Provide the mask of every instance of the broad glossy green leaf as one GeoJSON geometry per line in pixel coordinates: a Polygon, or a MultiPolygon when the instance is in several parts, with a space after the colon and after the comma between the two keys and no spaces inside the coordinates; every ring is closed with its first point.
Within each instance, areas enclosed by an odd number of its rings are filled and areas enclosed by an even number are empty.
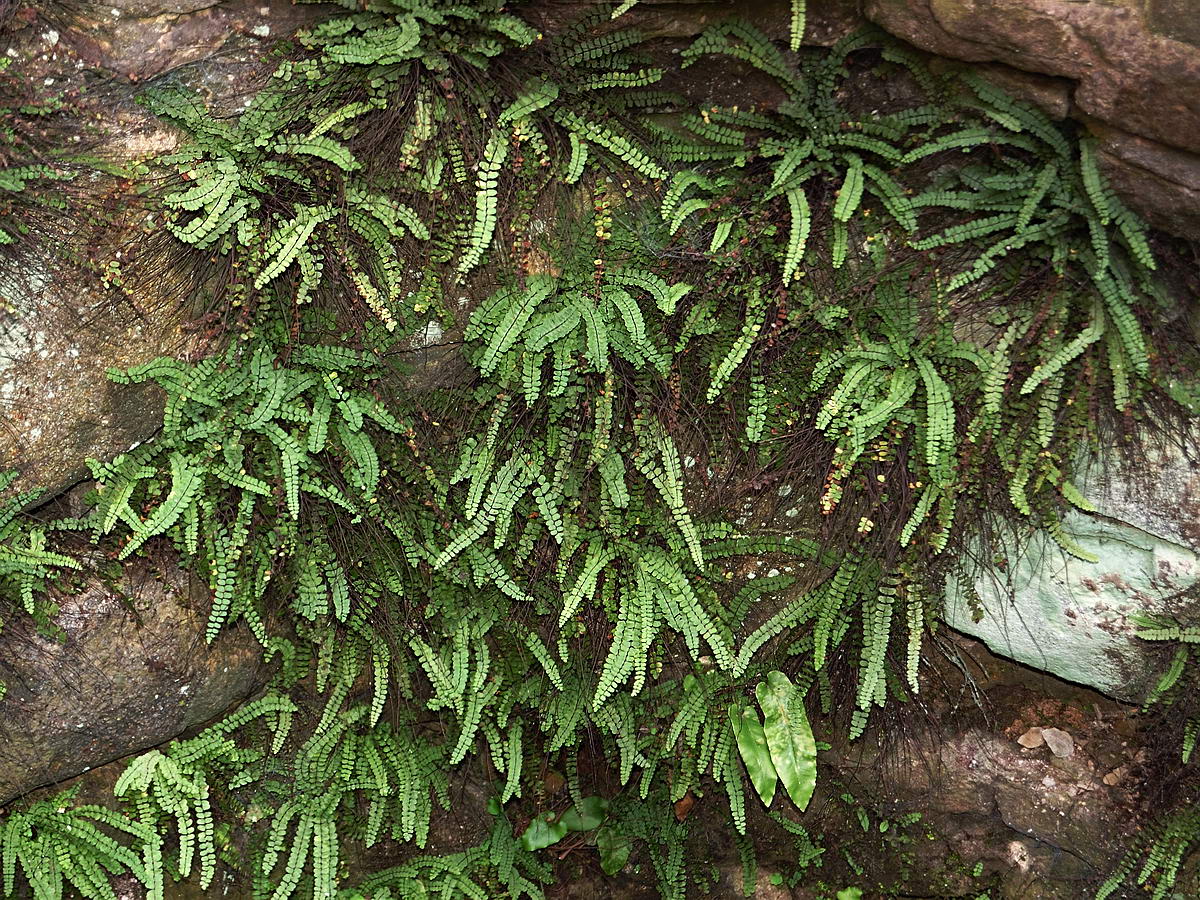
{"type": "Polygon", "coordinates": [[[579,803],[573,806],[564,813],[560,821],[568,831],[579,832],[592,830],[598,828],[607,816],[608,801],[598,796],[584,797],[579,803]]]}
{"type": "Polygon", "coordinates": [[[591,831],[599,827],[607,816],[609,802],[603,798],[595,796],[585,798],[578,804],[571,807],[560,818],[552,812],[543,813],[533,820],[521,837],[522,846],[529,851],[539,850],[557,843],[569,832],[591,831]]]}
{"type": "Polygon", "coordinates": [[[800,810],[804,810],[811,799],[816,781],[816,744],[803,704],[803,698],[783,672],[773,671],[757,686],[756,696],[764,715],[763,730],[772,763],[790,798],[800,810]]]}
{"type": "Polygon", "coordinates": [[[596,837],[597,847],[600,854],[600,861],[603,871],[610,876],[615,874],[623,869],[631,853],[631,845],[628,837],[607,826],[599,830],[596,837]]]}
{"type": "Polygon", "coordinates": [[[729,707],[729,715],[739,752],[756,791],[765,805],[769,806],[773,799],[778,778],[768,747],[763,727],[756,712],[753,707],[748,706],[741,710],[734,704],[729,707]]]}
{"type": "Polygon", "coordinates": [[[528,851],[536,851],[555,844],[565,836],[568,830],[566,825],[551,812],[547,812],[534,819],[521,837],[521,845],[528,851]]]}

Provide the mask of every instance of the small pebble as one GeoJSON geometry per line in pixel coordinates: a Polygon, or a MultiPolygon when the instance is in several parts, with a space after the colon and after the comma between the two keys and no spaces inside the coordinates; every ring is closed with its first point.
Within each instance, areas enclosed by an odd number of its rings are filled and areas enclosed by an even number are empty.
{"type": "Polygon", "coordinates": [[[1070,734],[1058,728],[1043,728],[1040,735],[1056,757],[1063,758],[1068,758],[1072,756],[1074,751],[1074,741],[1070,734]]]}
{"type": "Polygon", "coordinates": [[[1038,727],[1032,727],[1019,737],[1017,741],[1020,745],[1026,748],[1031,749],[1043,746],[1045,742],[1042,733],[1042,729],[1038,727]]]}

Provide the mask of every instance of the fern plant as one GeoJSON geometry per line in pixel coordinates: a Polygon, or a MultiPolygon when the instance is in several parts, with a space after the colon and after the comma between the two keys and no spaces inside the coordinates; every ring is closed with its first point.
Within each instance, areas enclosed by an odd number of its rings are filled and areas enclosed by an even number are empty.
{"type": "MultiPolygon", "coordinates": [[[[1200,630],[1194,626],[1185,626],[1174,620],[1141,614],[1137,614],[1129,618],[1136,627],[1136,635],[1142,640],[1177,643],[1177,647],[1169,664],[1144,701],[1144,709],[1159,704],[1172,705],[1182,696],[1186,696],[1185,677],[1190,674],[1196,652],[1195,645],[1200,643],[1200,630]]],[[[1197,738],[1200,734],[1200,717],[1189,716],[1184,728],[1182,746],[1182,761],[1188,764],[1195,749],[1197,738]]]]}
{"type": "Polygon", "coordinates": [[[1189,883],[1181,885],[1177,883],[1186,855],[1193,851],[1200,836],[1200,805],[1193,802],[1183,804],[1177,812],[1159,818],[1141,831],[1108,879],[1102,884],[1095,895],[1096,900],[1106,900],[1124,885],[1132,883],[1156,900],[1179,895],[1179,888],[1192,893],[1197,887],[1194,876],[1188,879],[1189,883]]]}
{"type": "Polygon", "coordinates": [[[174,168],[186,186],[166,193],[162,202],[170,212],[167,227],[177,239],[198,249],[235,257],[245,273],[233,284],[234,300],[242,300],[286,277],[291,282],[295,303],[307,303],[322,284],[326,266],[340,262],[345,278],[354,285],[362,302],[391,330],[397,326],[396,309],[404,288],[404,272],[397,246],[403,239],[429,240],[429,230],[411,207],[373,188],[354,174],[363,167],[340,137],[347,134],[357,119],[378,105],[362,102],[350,108],[305,110],[286,103],[283,92],[262,92],[234,124],[217,121],[196,97],[178,88],[164,88],[142,95],[151,111],[189,132],[194,141],[159,161],[174,168]],[[335,184],[343,201],[338,207],[322,201],[335,184]]]}
{"type": "MultiPolygon", "coordinates": [[[[81,563],[71,556],[51,549],[47,539],[48,528],[35,523],[25,512],[28,506],[36,501],[42,492],[35,490],[11,493],[0,502],[0,596],[3,600],[5,614],[12,608],[20,608],[27,614],[39,619],[43,617],[40,600],[50,581],[64,570],[79,570],[81,563]]],[[[17,472],[0,473],[0,492],[5,492],[19,476],[17,472]]],[[[0,696],[3,692],[3,682],[0,681],[0,696]]]]}
{"type": "Polygon", "coordinates": [[[345,65],[409,66],[418,64],[434,71],[448,71],[455,63],[466,63],[485,70],[489,60],[507,48],[529,46],[539,34],[521,19],[503,11],[504,5],[496,0],[477,0],[448,7],[425,0],[371,0],[367,4],[343,3],[353,14],[336,17],[305,32],[300,39],[306,47],[320,50],[323,56],[332,62],[345,65]]]}
{"type": "Polygon", "coordinates": [[[846,37],[827,56],[795,68],[758,30],[730,22],[708,30],[685,54],[685,66],[712,52],[733,56],[774,78],[789,98],[774,115],[715,107],[684,120],[687,137],[674,136],[678,159],[705,160],[709,170],[679,173],[664,199],[663,214],[675,230],[697,212],[716,222],[709,249],[722,247],[736,218],[727,212],[719,168],[748,166],[755,157],[769,164],[770,182],[761,196],[785,198],[790,222],[780,254],[785,285],[801,272],[816,209],[827,209],[832,237],[832,264],[840,267],[850,252],[850,226],[857,213],[868,216],[871,197],[903,232],[915,232],[928,217],[970,217],[910,242],[914,250],[929,251],[976,243],[981,248],[970,265],[947,280],[944,290],[953,293],[974,284],[1014,252],[1044,255],[1058,272],[1090,286],[1082,298],[1091,319],[1032,375],[1024,388],[1032,390],[1109,332],[1107,363],[1117,406],[1127,406],[1148,366],[1145,338],[1135,312],[1157,296],[1149,275],[1156,266],[1142,225],[1106,185],[1097,167],[1095,145],[1088,137],[1077,141],[1037,110],[1010,97],[976,75],[935,79],[909,52],[884,42],[884,58],[908,69],[934,102],[882,115],[869,123],[848,119],[836,95],[848,56],[882,39],[866,32],[846,37]],[[905,184],[898,173],[928,159],[999,147],[1007,151],[998,165],[989,160],[950,169],[950,174],[924,186],[905,184]]]}
{"type": "MultiPolygon", "coordinates": [[[[289,366],[279,366],[268,346],[233,347],[223,356],[191,366],[164,358],[111,376],[121,384],[154,380],[169,392],[161,438],[105,463],[93,462],[98,501],[84,523],[97,538],[114,533],[125,535],[119,557],[125,559],[156,537],[168,536],[182,553],[199,562],[215,595],[206,634],[210,642],[227,622],[243,617],[265,645],[268,637],[261,616],[261,599],[282,558],[295,560],[294,577],[303,584],[295,599],[297,613],[310,620],[321,614],[345,621],[349,613],[345,571],[328,550],[328,540],[304,513],[306,504],[335,509],[355,520],[378,515],[377,495],[382,463],[372,433],[402,434],[407,427],[363,386],[379,373],[371,355],[325,344],[296,348],[289,366]],[[248,539],[259,511],[286,511],[275,523],[276,546],[248,539]],[[335,447],[343,460],[333,482],[321,459],[335,447]]],[[[401,519],[388,519],[390,526],[407,539],[408,552],[419,558],[422,550],[401,519]]]]}
{"type": "Polygon", "coordinates": [[[474,209],[471,217],[438,223],[461,237],[456,270],[461,277],[478,267],[496,240],[501,177],[521,169],[523,177],[542,181],[538,168],[557,168],[551,158],[551,142],[565,136],[572,146],[571,160],[555,174],[569,184],[577,182],[597,152],[654,179],[667,175],[632,132],[619,123],[614,113],[654,100],[647,90],[663,75],[629,50],[643,39],[635,30],[596,36],[590,30],[597,20],[585,19],[554,40],[547,69],[525,79],[519,90],[507,95],[491,87],[470,89],[464,101],[448,86],[454,76],[467,78],[503,52],[530,46],[541,36],[522,20],[502,10],[502,3],[488,2],[451,6],[383,0],[357,13],[326,22],[301,36],[302,44],[321,53],[319,62],[282,69],[286,77],[336,83],[345,78],[364,81],[373,104],[383,109],[404,102],[396,93],[415,91],[417,100],[400,144],[401,170],[413,173],[398,183],[415,194],[439,194],[458,185],[474,184],[474,209]],[[473,135],[462,133],[462,122],[465,115],[496,123],[478,137],[484,148],[476,159],[469,158],[473,135]],[[465,103],[470,113],[455,109],[465,103]]]}
{"type": "Polygon", "coordinates": [[[912,430],[915,447],[909,458],[910,478],[919,484],[920,494],[898,538],[906,546],[936,508],[940,512],[930,538],[935,551],[945,547],[960,480],[957,473],[958,437],[954,397],[971,394],[990,362],[981,350],[957,339],[943,314],[923,336],[916,301],[903,275],[883,279],[876,288],[864,330],[840,348],[824,352],[813,371],[808,388],[823,398],[814,423],[834,443],[834,459],[821,502],[821,512],[828,514],[839,504],[847,480],[854,474],[857,463],[870,448],[876,459],[887,455],[912,430]]]}
{"type": "Polygon", "coordinates": [[[16,897],[18,872],[23,876],[35,900],[59,900],[68,889],[89,900],[117,900],[110,881],[112,876],[129,873],[145,884],[155,883],[147,867],[153,866],[160,838],[153,829],[99,806],[73,806],[76,788],[8,814],[0,831],[0,859],[3,865],[3,897],[16,897]]]}
{"type": "MultiPolygon", "coordinates": [[[[685,68],[709,54],[723,54],[746,62],[775,79],[788,96],[775,115],[733,108],[710,108],[682,120],[688,134],[675,156],[741,167],[758,158],[768,166],[770,181],[762,198],[785,198],[791,223],[782,252],[782,282],[789,283],[800,275],[814,223],[814,199],[833,193],[830,215],[832,265],[837,269],[848,259],[850,222],[863,208],[864,198],[873,197],[904,231],[916,228],[916,211],[904,186],[891,174],[909,139],[940,124],[939,116],[930,108],[880,116],[870,123],[848,121],[837,99],[842,68],[847,55],[871,42],[871,34],[857,34],[842,40],[829,55],[797,68],[759,31],[741,23],[726,23],[709,29],[683,54],[685,68]]],[[[675,227],[707,205],[699,197],[679,203],[670,193],[663,208],[675,227]]],[[[676,184],[713,191],[713,175],[676,175],[676,184]]],[[[729,231],[726,218],[718,223],[709,249],[719,249],[729,231]]]]}
{"type": "MultiPolygon", "coordinates": [[[[180,878],[189,878],[195,862],[199,862],[199,884],[202,890],[208,890],[216,872],[217,854],[212,796],[213,779],[220,775],[224,785],[249,783],[263,774],[266,755],[259,747],[240,745],[233,737],[234,732],[261,721],[271,730],[271,753],[278,753],[287,737],[297,706],[286,697],[271,694],[243,705],[237,712],[188,740],[172,742],[165,751],[153,750],[140,756],[128,765],[114,786],[113,795],[131,800],[143,828],[159,842],[163,821],[174,823],[178,843],[175,870],[180,878]]],[[[143,880],[150,898],[164,897],[164,860],[157,842],[147,860],[143,880]]]]}
{"type": "MultiPolygon", "coordinates": [[[[605,793],[596,839],[605,871],[648,860],[664,897],[684,897],[691,872],[673,803],[721,794],[748,884],[755,880],[745,784],[766,804],[779,789],[803,809],[816,783],[816,734],[842,721],[855,739],[881,704],[919,691],[924,630],[936,615],[942,552],[972,519],[959,511],[998,486],[1017,515],[1053,531],[1062,502],[1087,506],[1071,479],[1073,451],[1093,426],[1101,393],[1127,408],[1152,370],[1138,320],[1155,292],[1141,229],[1104,187],[1091,147],[982,85],[934,77],[899,47],[884,47],[883,60],[908,68],[931,102],[865,120],[843,106],[844,77],[878,40],[861,34],[798,63],[749,26],[724,24],[701,36],[683,62],[730,55],[770,75],[789,99],[777,110],[718,106],[664,118],[680,108],[635,33],[605,26],[633,3],[604,9],[545,41],[495,1],[371,0],[306,31],[244,113],[223,120],[182,90],[152,90],[146,102],[192,137],[164,161],[179,178],[162,198],[175,239],[227,264],[225,299],[244,308],[226,351],[196,364],[163,359],[112,376],[117,383],[157,383],[167,394],[162,433],[110,462],[93,462],[97,488],[83,521],[40,525],[20,515],[26,496],[0,514],[0,584],[27,609],[57,570],[75,565],[50,542],[71,527],[122,560],[169,545],[212,589],[209,640],[234,620],[247,622],[278,669],[272,691],[213,727],[134,759],[116,786],[132,820],[31,808],[5,820],[6,865],[47,895],[124,870],[162,897],[166,876],[193,877],[212,891],[222,852],[256,897],[540,896],[550,868],[515,837],[514,823],[544,798],[546,769],[562,768],[574,811],[605,793]],[[347,884],[348,846],[424,845],[458,766],[492,777],[494,830],[481,845],[446,855],[422,855],[347,884]],[[464,314],[461,383],[409,390],[383,361],[412,351],[402,337],[453,290],[458,282],[464,314]],[[750,518],[760,493],[781,479],[817,512],[780,535],[750,518]],[[834,459],[826,479],[804,480],[820,447],[834,459]],[[58,815],[130,836],[110,845],[58,815]],[[734,526],[715,508],[729,495],[744,503],[734,526]]],[[[776,816],[808,862],[822,853],[802,826],[776,816]]],[[[1164,876],[1178,860],[1175,836],[1153,864],[1164,876]]],[[[804,32],[804,3],[792,4],[793,50],[804,32]]]]}
{"type": "Polygon", "coordinates": [[[1000,166],[965,167],[954,172],[955,183],[938,186],[913,198],[914,205],[970,210],[975,220],[947,228],[913,243],[918,249],[933,249],[968,240],[988,242],[969,268],[952,277],[947,287],[951,291],[974,282],[1012,252],[1027,247],[1048,258],[1056,270],[1089,284],[1094,301],[1084,300],[1091,309],[1090,320],[1053,356],[1043,360],[1021,389],[1027,393],[1108,333],[1108,362],[1117,406],[1128,407],[1134,384],[1148,372],[1146,340],[1135,311],[1156,295],[1148,274],[1157,267],[1142,224],[1105,184],[1097,166],[1094,142],[1087,136],[1074,143],[1039,111],[1009,97],[977,76],[963,76],[974,96],[967,106],[978,110],[986,124],[966,126],[905,155],[906,162],[953,147],[969,146],[976,135],[985,135],[989,146],[1001,142],[1022,151],[1006,156],[1000,166]]]}
{"type": "Polygon", "coordinates": [[[427,895],[459,896],[480,900],[501,896],[517,899],[541,900],[544,896],[541,885],[551,880],[548,866],[524,848],[514,838],[511,825],[499,815],[490,834],[480,845],[455,853],[440,856],[426,855],[374,874],[355,887],[338,894],[339,900],[388,900],[427,895]]]}

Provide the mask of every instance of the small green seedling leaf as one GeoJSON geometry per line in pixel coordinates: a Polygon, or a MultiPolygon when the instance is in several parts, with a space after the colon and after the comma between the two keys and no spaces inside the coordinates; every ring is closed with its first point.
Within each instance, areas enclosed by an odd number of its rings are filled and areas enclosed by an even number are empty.
{"type": "Polygon", "coordinates": [[[607,826],[599,830],[596,837],[597,846],[600,854],[600,861],[602,869],[607,875],[614,875],[623,869],[631,853],[631,845],[628,837],[607,826]]]}
{"type": "Polygon", "coordinates": [[[585,797],[577,804],[573,806],[564,813],[560,821],[568,831],[577,832],[588,831],[598,828],[607,816],[608,801],[598,796],[585,797]]]}
{"type": "Polygon", "coordinates": [[[609,804],[604,798],[593,796],[585,798],[558,817],[552,812],[543,813],[534,819],[521,837],[522,846],[528,851],[536,851],[555,844],[569,832],[581,832],[594,830],[599,827],[607,816],[609,804]]]}
{"type": "Polygon", "coordinates": [[[546,848],[556,843],[564,837],[568,830],[566,825],[551,812],[547,812],[536,817],[521,836],[521,844],[524,849],[531,852],[546,848]]]}

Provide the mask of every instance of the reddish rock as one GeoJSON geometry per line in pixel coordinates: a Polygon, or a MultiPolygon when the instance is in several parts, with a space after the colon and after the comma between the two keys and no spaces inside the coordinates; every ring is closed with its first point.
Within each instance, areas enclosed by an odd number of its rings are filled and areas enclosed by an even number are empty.
{"type": "Polygon", "coordinates": [[[1140,2],[1082,2],[1071,0],[867,0],[867,16],[896,35],[924,49],[971,62],[1002,62],[1019,69],[1069,78],[1078,83],[1074,100],[1083,112],[1128,131],[1185,149],[1200,152],[1200,51],[1194,43],[1155,30],[1155,19],[1146,17],[1140,2]]]}
{"type": "Polygon", "coordinates": [[[295,5],[284,0],[237,0],[227,3],[210,0],[111,0],[88,11],[84,21],[63,35],[63,39],[92,64],[120,74],[134,81],[142,81],[192,62],[209,59],[232,42],[243,39],[246,44],[272,41],[289,35],[302,25],[315,21],[323,15],[322,7],[308,4],[295,5]]]}
{"type": "Polygon", "coordinates": [[[1098,159],[1104,173],[1116,191],[1136,208],[1150,224],[1167,232],[1195,238],[1200,237],[1200,155],[1186,152],[1098,123],[1091,123],[1091,129],[1100,140],[1098,159]]]}

